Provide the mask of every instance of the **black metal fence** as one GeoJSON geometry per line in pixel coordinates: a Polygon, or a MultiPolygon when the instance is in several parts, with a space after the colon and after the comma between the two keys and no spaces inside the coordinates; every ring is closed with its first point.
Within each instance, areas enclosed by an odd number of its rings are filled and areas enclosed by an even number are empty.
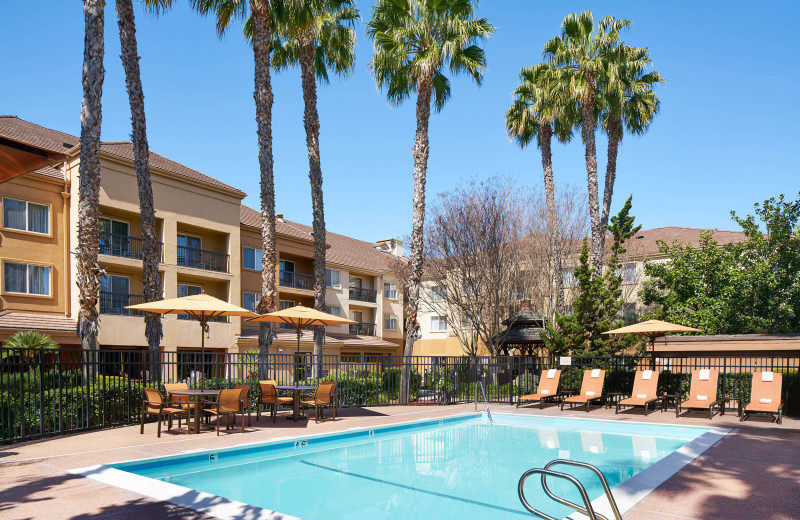
{"type": "MultiPolygon", "coordinates": [[[[321,355],[315,364],[309,354],[284,354],[261,356],[255,353],[233,353],[207,352],[204,359],[198,351],[160,353],[160,375],[150,374],[149,352],[140,350],[102,350],[91,353],[65,349],[52,351],[5,349],[0,353],[0,442],[6,443],[64,433],[134,423],[140,417],[143,387],[163,388],[163,383],[186,382],[192,387],[229,388],[236,384],[251,384],[251,404],[256,402],[259,380],[271,379],[281,384],[299,383],[313,385],[323,380],[338,381],[338,399],[341,407],[378,406],[399,404],[401,372],[404,358],[400,356],[362,355],[321,355]]],[[[411,405],[462,403],[474,401],[476,380],[482,380],[490,403],[514,403],[519,395],[535,391],[542,371],[552,368],[561,368],[561,390],[579,390],[583,370],[591,368],[607,369],[604,392],[631,392],[636,369],[660,369],[659,390],[664,393],[687,395],[692,371],[703,368],[720,370],[718,396],[749,398],[752,373],[762,371],[783,371],[788,415],[800,415],[800,358],[773,358],[690,357],[657,359],[629,357],[509,357],[485,358],[416,356],[407,358],[410,366],[409,393],[411,405]]]]}

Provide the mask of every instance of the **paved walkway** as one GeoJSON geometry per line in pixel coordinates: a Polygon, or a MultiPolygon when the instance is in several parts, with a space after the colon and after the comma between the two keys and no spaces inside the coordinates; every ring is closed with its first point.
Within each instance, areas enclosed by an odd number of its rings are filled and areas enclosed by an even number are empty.
{"type": "MultiPolygon", "coordinates": [[[[157,501],[66,473],[68,469],[123,460],[179,453],[188,450],[218,448],[290,437],[344,430],[349,428],[384,425],[403,421],[463,413],[474,410],[473,405],[444,406],[400,406],[342,410],[342,420],[317,424],[313,421],[294,423],[279,417],[276,424],[264,416],[244,434],[223,432],[218,438],[212,431],[198,436],[164,432],[159,440],[155,435],[155,423],[146,424],[143,437],[136,426],[77,434],[7,446],[0,448],[0,519],[145,519],[202,519],[207,518],[193,511],[157,501]]],[[[735,428],[733,432],[657,489],[625,516],[626,520],[713,519],[740,519],[779,520],[800,519],[800,419],[785,419],[782,426],[751,421],[742,425],[734,415],[716,416],[712,422],[698,414],[676,420],[674,412],[652,413],[645,419],[638,410],[616,415],[611,410],[599,409],[589,413],[576,409],[563,415],[631,421],[689,424],[735,428]]],[[[562,415],[554,406],[539,411],[538,406],[519,409],[492,405],[493,411],[543,415],[562,415]]]]}

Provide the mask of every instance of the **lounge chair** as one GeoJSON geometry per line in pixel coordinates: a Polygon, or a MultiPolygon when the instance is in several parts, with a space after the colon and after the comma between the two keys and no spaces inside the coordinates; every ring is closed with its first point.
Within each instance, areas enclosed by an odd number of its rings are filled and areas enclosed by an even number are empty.
{"type": "MultiPolygon", "coordinates": [[[[231,428],[230,418],[233,417],[235,422],[235,415],[241,411],[241,397],[242,393],[241,389],[226,389],[220,391],[219,395],[214,407],[206,408],[202,411],[207,414],[216,416],[216,427],[217,435],[219,435],[219,429],[221,420],[224,415],[226,421],[226,430],[231,428]]],[[[242,432],[244,433],[245,424],[242,419],[242,432]]]]}
{"type": "Polygon", "coordinates": [[[643,406],[646,417],[649,407],[657,402],[662,401],[662,398],[656,396],[659,376],[659,372],[651,370],[642,370],[636,372],[632,391],[629,397],[617,401],[616,406],[616,413],[619,414],[621,406],[628,406],[632,407],[643,406]]]}
{"type": "Polygon", "coordinates": [[[188,409],[182,408],[170,407],[163,399],[159,390],[151,388],[144,388],[144,396],[140,421],[140,434],[144,434],[144,422],[146,416],[157,416],[158,422],[157,437],[160,437],[163,419],[168,419],[168,430],[172,428],[173,417],[178,417],[178,427],[181,428],[181,418],[185,416],[188,425],[188,409]]]}
{"type": "Polygon", "coordinates": [[[743,411],[739,421],[744,421],[751,413],[761,413],[774,415],[776,424],[782,424],[782,411],[784,407],[784,401],[781,394],[782,388],[782,373],[765,372],[754,373],[752,382],[751,391],[750,402],[743,406],[743,411]]]}
{"type": "Polygon", "coordinates": [[[537,393],[524,395],[519,397],[517,403],[517,408],[519,408],[522,401],[530,401],[534,402],[538,401],[540,405],[540,409],[543,409],[544,402],[548,400],[558,400],[561,395],[558,390],[560,380],[561,370],[555,369],[551,369],[541,372],[537,393]]]}
{"type": "Polygon", "coordinates": [[[323,416],[324,405],[328,405],[332,406],[332,420],[336,420],[337,396],[336,392],[337,384],[334,380],[328,382],[324,382],[318,385],[313,398],[300,401],[301,411],[305,407],[314,407],[315,411],[315,421],[319,422],[323,416]]]}
{"type": "Polygon", "coordinates": [[[244,421],[244,414],[247,413],[247,425],[250,426],[251,424],[251,416],[250,405],[248,396],[250,389],[250,385],[240,384],[236,384],[233,388],[241,390],[241,405],[240,412],[244,421]]]}
{"type": "Polygon", "coordinates": [[[603,386],[605,374],[605,370],[597,369],[588,369],[584,371],[583,379],[579,395],[564,398],[561,402],[561,411],[566,403],[570,404],[570,408],[574,405],[579,405],[584,404],[588,413],[590,410],[590,405],[591,401],[605,399],[603,392],[603,386]]]}
{"type": "Polygon", "coordinates": [[[276,421],[277,411],[277,407],[280,405],[284,405],[291,406],[293,403],[293,397],[281,397],[277,395],[276,382],[273,380],[259,381],[260,394],[257,409],[257,420],[260,420],[261,409],[263,405],[265,405],[271,408],[271,414],[274,423],[276,421]]]}
{"type": "Polygon", "coordinates": [[[693,372],[691,382],[689,399],[680,403],[679,399],[676,408],[676,417],[680,416],[682,409],[693,409],[708,410],[709,414],[709,421],[714,416],[713,407],[722,405],[723,399],[717,399],[717,386],[719,373],[717,370],[703,369],[693,372]]]}

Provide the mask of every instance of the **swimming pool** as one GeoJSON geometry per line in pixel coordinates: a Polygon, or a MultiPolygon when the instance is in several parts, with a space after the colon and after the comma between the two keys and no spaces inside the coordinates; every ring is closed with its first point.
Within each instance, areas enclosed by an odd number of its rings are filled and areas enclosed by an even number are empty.
{"type": "MultiPolygon", "coordinates": [[[[255,517],[364,520],[427,518],[470,520],[488,517],[495,519],[531,518],[517,499],[516,483],[523,472],[558,458],[578,460],[598,466],[608,479],[623,512],[709,445],[724,432],[712,429],[624,422],[495,414],[493,425],[481,413],[274,442],[89,468],[75,471],[141,493],[200,509],[224,502],[233,507],[245,508],[255,517]]],[[[545,498],[537,478],[531,478],[526,486],[527,500],[553,516],[564,517],[572,511],[545,498]]],[[[592,500],[602,495],[600,483],[583,469],[573,468],[564,470],[582,479],[592,500]]],[[[576,502],[579,495],[564,482],[551,481],[551,490],[576,502]]],[[[220,517],[229,516],[229,510],[211,508],[205,511],[220,517]]]]}

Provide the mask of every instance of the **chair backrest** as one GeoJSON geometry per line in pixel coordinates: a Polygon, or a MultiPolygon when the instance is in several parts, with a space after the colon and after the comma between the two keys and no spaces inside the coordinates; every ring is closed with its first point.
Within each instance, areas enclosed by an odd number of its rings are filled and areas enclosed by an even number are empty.
{"type": "Polygon", "coordinates": [[[166,395],[167,393],[168,398],[174,401],[187,402],[191,401],[189,396],[181,395],[171,396],[170,393],[177,390],[188,390],[188,384],[184,383],[166,383],[164,384],[166,395]]]}
{"type": "Polygon", "coordinates": [[[274,380],[263,380],[259,381],[259,384],[268,384],[273,386],[277,386],[277,382],[274,380]]]}
{"type": "Polygon", "coordinates": [[[750,401],[751,403],[772,404],[781,404],[782,378],[783,374],[770,372],[754,372],[753,376],[750,401]],[[772,378],[770,382],[764,380],[772,378]],[[772,374],[770,376],[765,374],[772,374]]]}
{"type": "Polygon", "coordinates": [[[597,369],[586,369],[584,372],[580,395],[586,397],[600,397],[602,393],[605,374],[605,370],[597,369]]]}
{"type": "Polygon", "coordinates": [[[646,396],[640,398],[655,398],[657,391],[658,380],[660,373],[659,371],[651,370],[636,371],[634,383],[631,395],[634,397],[646,396]],[[649,377],[646,380],[645,377],[649,377]]]}
{"type": "Polygon", "coordinates": [[[250,390],[250,385],[240,384],[236,384],[233,389],[237,389],[241,391],[241,398],[245,400],[245,403],[248,403],[248,394],[250,390]]]}
{"type": "Polygon", "coordinates": [[[690,391],[690,399],[698,401],[705,401],[712,402],[717,400],[717,387],[719,371],[707,369],[693,370],[690,391]]]}
{"type": "Polygon", "coordinates": [[[332,381],[330,382],[326,382],[320,383],[317,388],[315,394],[315,401],[323,403],[331,403],[335,395],[337,383],[332,381]]]}
{"type": "Polygon", "coordinates": [[[146,411],[152,411],[157,412],[163,403],[163,399],[159,390],[152,388],[144,388],[144,404],[146,411]]]}
{"type": "Polygon", "coordinates": [[[538,388],[538,393],[541,395],[554,395],[558,393],[558,388],[560,379],[561,371],[560,369],[551,369],[547,370],[543,370],[540,377],[538,388]]]}
{"type": "Polygon", "coordinates": [[[259,384],[260,391],[262,400],[273,400],[277,398],[277,392],[276,385],[274,385],[272,381],[261,381],[259,384]]]}
{"type": "Polygon", "coordinates": [[[240,398],[241,400],[242,393],[241,389],[227,389],[221,390],[218,396],[218,408],[239,408],[240,398]]]}

